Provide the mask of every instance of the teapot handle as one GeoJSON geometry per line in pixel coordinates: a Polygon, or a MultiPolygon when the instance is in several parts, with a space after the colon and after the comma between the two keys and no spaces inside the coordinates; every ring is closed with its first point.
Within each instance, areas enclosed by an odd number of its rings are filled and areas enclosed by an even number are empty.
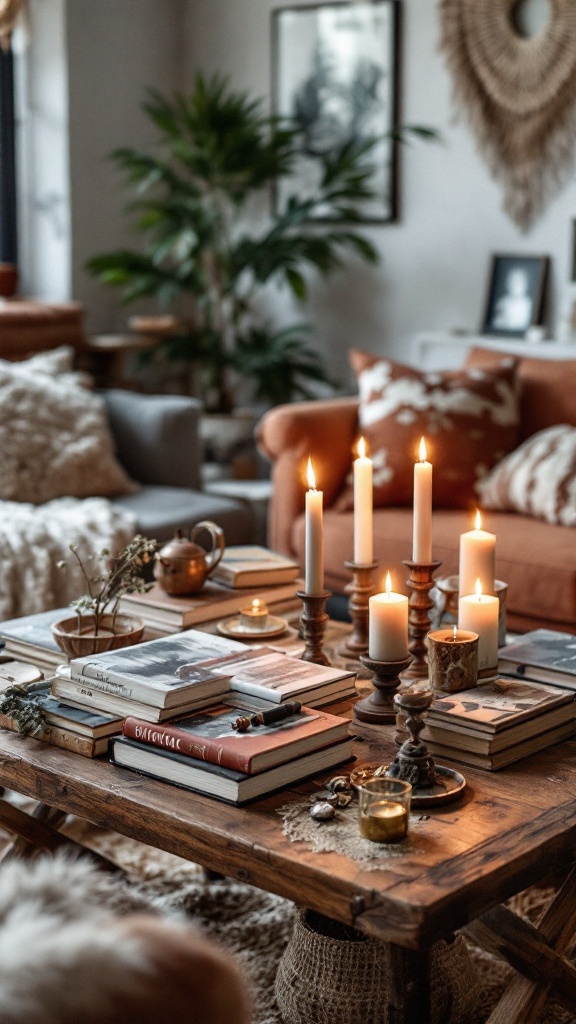
{"type": "Polygon", "coordinates": [[[203,530],[207,531],[211,535],[212,545],[211,549],[206,556],[206,561],[207,575],[209,575],[219,563],[224,553],[225,547],[224,534],[222,529],[214,523],[206,520],[198,523],[194,526],[191,532],[191,540],[194,541],[198,533],[203,530]]]}

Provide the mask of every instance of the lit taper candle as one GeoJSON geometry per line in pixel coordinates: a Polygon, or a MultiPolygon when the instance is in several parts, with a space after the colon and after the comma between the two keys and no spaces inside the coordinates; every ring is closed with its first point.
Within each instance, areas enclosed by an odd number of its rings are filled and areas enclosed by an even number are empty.
{"type": "Polygon", "coordinates": [[[314,596],[320,596],[324,591],[323,492],[317,490],[315,476],[311,458],[308,458],[307,473],[308,490],[305,496],[305,593],[314,596]]]}
{"type": "Polygon", "coordinates": [[[423,565],[431,563],[432,559],[432,464],[427,461],[426,441],[423,436],[420,441],[419,454],[419,461],[414,464],[413,528],[413,548],[412,559],[414,563],[423,565]]]}
{"type": "Polygon", "coordinates": [[[360,437],[357,448],[358,455],[353,464],[354,488],[354,562],[360,565],[370,565],[373,560],[373,468],[371,459],[366,455],[366,443],[364,437],[360,437]]]}

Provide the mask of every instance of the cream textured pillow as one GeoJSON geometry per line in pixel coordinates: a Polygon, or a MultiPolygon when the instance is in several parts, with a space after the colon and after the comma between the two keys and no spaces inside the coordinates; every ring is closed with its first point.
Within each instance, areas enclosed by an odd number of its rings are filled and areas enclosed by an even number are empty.
{"type": "Polygon", "coordinates": [[[555,524],[576,527],[576,428],[566,425],[558,425],[541,431],[529,438],[500,462],[477,486],[482,506],[488,509],[514,511],[555,524]]]}
{"type": "Polygon", "coordinates": [[[67,363],[59,355],[47,353],[22,363],[0,362],[0,499],[40,504],[58,497],[114,496],[133,492],[137,488],[117,461],[102,399],[82,386],[82,375],[67,371],[67,363]]]}

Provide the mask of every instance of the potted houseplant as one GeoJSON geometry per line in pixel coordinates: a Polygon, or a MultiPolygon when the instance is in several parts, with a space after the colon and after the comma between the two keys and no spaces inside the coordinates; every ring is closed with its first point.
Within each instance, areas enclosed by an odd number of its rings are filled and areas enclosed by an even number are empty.
{"type": "MultiPolygon", "coordinates": [[[[107,549],[88,555],[84,560],[79,554],[76,545],[69,545],[72,556],[79,565],[86,584],[86,593],[70,603],[75,611],[74,615],[58,621],[52,625],[53,637],[68,657],[77,657],[120,648],[139,642],[142,638],[144,626],[141,620],[118,612],[120,598],[124,594],[143,592],[153,584],[143,580],[142,571],[152,558],[157,544],[138,534],[113,558],[107,549]]],[[[65,559],[57,563],[59,569],[65,570],[68,564],[65,559]]]]}
{"type": "MultiPolygon", "coordinates": [[[[149,153],[126,147],[114,151],[112,158],[136,193],[128,208],[144,241],[142,250],[125,249],[96,256],[87,263],[88,270],[103,283],[120,287],[127,303],[151,296],[175,315],[172,327],[143,358],[176,361],[191,366],[207,411],[228,413],[235,405],[238,382],[250,381],[253,399],[265,405],[313,396],[313,383],[333,383],[317,352],[311,347],[306,324],[280,328],[265,317],[258,299],[271,282],[286,288],[300,301],[307,296],[306,270],[313,267],[325,275],[342,265],[344,253],[352,251],[369,262],[378,262],[377,250],[358,229],[361,202],[373,195],[369,186],[371,141],[350,140],[322,157],[321,183],[310,196],[294,190],[272,216],[251,216],[266,189],[291,176],[300,148],[301,128],[263,112],[262,102],[230,88],[226,79],[216,75],[208,80],[199,74],[191,94],[168,99],[152,90],[142,108],[160,131],[159,152],[149,153]],[[320,231],[313,220],[321,215],[324,222],[320,231]]],[[[424,129],[404,129],[422,134],[424,129]]]]}

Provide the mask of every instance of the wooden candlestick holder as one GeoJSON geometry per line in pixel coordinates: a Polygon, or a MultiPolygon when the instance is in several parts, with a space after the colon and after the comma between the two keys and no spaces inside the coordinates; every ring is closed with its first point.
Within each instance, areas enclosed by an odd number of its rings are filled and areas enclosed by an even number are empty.
{"type": "Polygon", "coordinates": [[[357,658],[368,651],[369,613],[369,598],[375,591],[372,579],[373,572],[378,566],[377,562],[362,565],[351,561],[346,561],[344,566],[352,572],[354,578],[345,586],[345,591],[350,595],[348,607],[352,623],[352,635],[343,642],[341,653],[357,658]]]}
{"type": "Polygon", "coordinates": [[[303,608],[300,620],[301,628],[301,633],[306,645],[305,650],[300,659],[317,664],[329,666],[330,662],[323,651],[323,644],[325,629],[328,618],[325,608],[327,598],[331,596],[331,591],[325,591],[319,595],[311,595],[299,590],[296,596],[302,600],[303,608]]]}
{"type": "Polygon", "coordinates": [[[410,575],[407,584],[411,591],[409,602],[409,650],[412,656],[411,664],[402,674],[402,680],[411,683],[415,680],[428,679],[428,671],[426,637],[431,627],[430,611],[434,606],[434,602],[430,599],[429,592],[434,584],[433,574],[441,564],[440,560],[421,564],[406,560],[402,563],[409,569],[410,575]]]}
{"type": "Polygon", "coordinates": [[[376,660],[361,654],[358,660],[374,674],[372,680],[375,690],[369,696],[355,703],[354,708],[354,717],[359,721],[375,724],[387,724],[395,722],[397,713],[394,703],[394,697],[400,684],[400,673],[407,668],[411,661],[410,657],[401,660],[389,662],[376,660]]]}
{"type": "Polygon", "coordinates": [[[413,688],[396,693],[394,700],[399,719],[403,717],[407,736],[386,772],[388,776],[410,783],[412,787],[412,807],[421,807],[441,805],[452,801],[462,793],[466,785],[465,777],[456,770],[437,764],[420,737],[420,733],[424,727],[423,715],[427,712],[434,698],[433,691],[413,688]]]}

